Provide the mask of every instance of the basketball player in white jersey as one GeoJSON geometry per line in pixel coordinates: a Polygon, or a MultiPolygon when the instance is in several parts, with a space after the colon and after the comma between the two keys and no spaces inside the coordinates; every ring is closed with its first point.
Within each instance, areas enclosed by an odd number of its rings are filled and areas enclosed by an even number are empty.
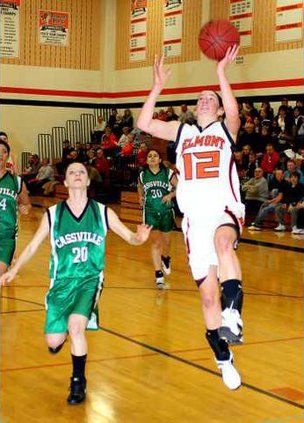
{"type": "Polygon", "coordinates": [[[225,57],[217,65],[217,71],[222,97],[212,91],[201,91],[197,104],[197,126],[185,124],[175,121],[168,122],[152,119],[156,99],[171,74],[171,70],[163,67],[163,57],[159,60],[155,58],[153,87],[140,113],[137,124],[140,129],[156,137],[167,140],[176,140],[177,166],[179,174],[176,196],[180,208],[184,215],[182,226],[192,274],[198,286],[202,302],[202,309],[206,327],[206,337],[213,351],[224,382],[229,389],[237,389],[241,384],[240,376],[234,366],[232,352],[228,349],[228,344],[242,343],[242,321],[240,317],[242,305],[241,269],[235,251],[238,241],[244,216],[244,207],[240,201],[239,184],[232,152],[240,125],[237,103],[225,74],[227,66],[235,60],[238,50],[237,45],[227,50],[225,57]],[[221,300],[222,304],[221,308],[218,284],[219,279],[222,295],[221,300]]]}

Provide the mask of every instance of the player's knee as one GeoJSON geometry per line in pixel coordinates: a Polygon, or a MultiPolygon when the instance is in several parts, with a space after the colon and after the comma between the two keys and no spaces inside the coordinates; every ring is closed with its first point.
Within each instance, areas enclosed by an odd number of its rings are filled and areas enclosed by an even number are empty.
{"type": "Polygon", "coordinates": [[[62,344],[63,340],[55,337],[46,337],[46,341],[48,348],[55,350],[62,344]]]}
{"type": "Polygon", "coordinates": [[[221,255],[226,254],[230,254],[234,251],[233,248],[233,240],[228,236],[224,234],[218,236],[215,241],[215,246],[218,254],[221,255]]]}
{"type": "Polygon", "coordinates": [[[205,309],[211,309],[215,307],[216,307],[219,302],[219,300],[218,295],[216,295],[212,293],[207,293],[209,294],[205,294],[201,297],[202,305],[205,309]]]}
{"type": "Polygon", "coordinates": [[[68,326],[68,329],[70,337],[73,338],[78,336],[85,332],[84,331],[81,324],[78,322],[77,322],[73,321],[75,322],[70,322],[68,326]]]}

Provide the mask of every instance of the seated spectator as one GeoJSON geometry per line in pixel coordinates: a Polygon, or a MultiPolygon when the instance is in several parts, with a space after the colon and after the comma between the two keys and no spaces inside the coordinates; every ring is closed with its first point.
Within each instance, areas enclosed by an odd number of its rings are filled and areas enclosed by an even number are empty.
{"type": "Polygon", "coordinates": [[[284,173],[284,179],[289,183],[291,183],[291,175],[295,173],[297,173],[299,177],[299,180],[300,184],[304,184],[304,175],[302,171],[298,168],[297,168],[295,160],[291,159],[289,159],[286,165],[287,169],[284,173]]]}
{"type": "Polygon", "coordinates": [[[171,121],[176,120],[176,121],[178,120],[178,116],[175,112],[173,107],[171,106],[170,105],[167,109],[166,114],[166,121],[171,121]]]}
{"type": "Polygon", "coordinates": [[[84,162],[86,158],[85,153],[85,149],[83,148],[81,143],[80,142],[76,142],[75,147],[76,152],[77,150],[78,160],[83,163],[84,162]]]}
{"type": "Polygon", "coordinates": [[[106,155],[112,157],[118,154],[119,150],[118,144],[118,140],[115,134],[113,133],[112,132],[110,127],[106,127],[105,129],[105,133],[102,138],[101,147],[104,151],[106,155]]]}
{"type": "Polygon", "coordinates": [[[245,182],[242,187],[242,190],[246,193],[245,198],[245,204],[246,212],[257,212],[261,206],[269,197],[269,193],[267,180],[263,176],[263,170],[260,168],[256,168],[254,172],[254,177],[245,182]]]}
{"type": "Polygon", "coordinates": [[[270,125],[265,125],[264,123],[261,127],[260,132],[257,137],[256,140],[255,144],[253,146],[253,151],[256,153],[264,153],[266,149],[267,144],[272,144],[275,150],[277,146],[273,144],[272,140],[271,133],[270,134],[271,129],[270,125]]]}
{"type": "Polygon", "coordinates": [[[95,158],[95,153],[94,149],[91,149],[87,151],[86,156],[87,156],[85,162],[86,165],[89,166],[94,166],[95,160],[96,156],[95,158]]]}
{"type": "Polygon", "coordinates": [[[116,123],[116,119],[118,112],[116,108],[112,108],[110,114],[109,118],[107,122],[107,125],[105,126],[109,126],[112,129],[116,123]]]}
{"type": "Polygon", "coordinates": [[[136,155],[136,160],[135,162],[137,167],[142,167],[146,165],[147,163],[148,147],[146,143],[144,142],[142,142],[139,147],[138,151],[136,155]]]}
{"type": "Polygon", "coordinates": [[[237,151],[235,152],[234,153],[234,158],[236,166],[237,171],[239,178],[242,178],[246,176],[245,173],[245,167],[243,161],[243,154],[241,151],[237,151]]]}
{"type": "Polygon", "coordinates": [[[123,132],[120,138],[119,137],[118,145],[121,149],[122,148],[128,143],[128,135],[130,132],[130,128],[128,126],[124,126],[122,129],[122,133],[123,132]]]}
{"type": "Polygon", "coordinates": [[[62,157],[62,161],[64,161],[68,158],[67,157],[73,149],[70,145],[70,141],[68,140],[64,140],[63,142],[62,157]]]}
{"type": "Polygon", "coordinates": [[[131,133],[127,135],[128,141],[121,150],[120,152],[120,156],[123,157],[131,156],[133,155],[134,143],[134,135],[131,133]]]}
{"type": "Polygon", "coordinates": [[[54,180],[54,170],[52,166],[50,165],[49,160],[48,158],[44,158],[43,160],[42,158],[42,164],[39,169],[36,177],[27,181],[27,187],[31,194],[36,194],[41,192],[42,190],[43,185],[46,183],[54,180]]]}
{"type": "Polygon", "coordinates": [[[167,113],[162,109],[160,109],[158,115],[158,119],[164,121],[166,121],[167,117],[167,113]]]}
{"type": "Polygon", "coordinates": [[[33,154],[29,156],[27,165],[23,171],[22,176],[25,183],[27,184],[28,181],[36,177],[38,173],[38,171],[41,165],[39,157],[37,154],[33,154]]]}
{"type": "Polygon", "coordinates": [[[92,142],[100,144],[101,143],[101,139],[104,133],[105,127],[106,127],[106,123],[103,118],[103,116],[98,116],[96,125],[94,127],[92,133],[92,142]]]}
{"type": "Polygon", "coordinates": [[[181,111],[179,115],[179,121],[182,123],[187,123],[191,125],[195,122],[195,118],[193,113],[192,111],[188,109],[187,105],[184,102],[181,106],[181,111]]]}
{"type": "Polygon", "coordinates": [[[96,158],[94,162],[94,166],[92,167],[96,168],[100,175],[104,186],[109,186],[110,168],[109,162],[104,155],[104,151],[102,149],[98,149],[96,153],[96,158]]]}
{"type": "Polygon", "coordinates": [[[270,175],[272,175],[280,160],[280,156],[278,152],[274,150],[274,148],[272,144],[267,144],[266,149],[266,151],[263,156],[261,162],[261,167],[268,180],[270,175]]]}
{"type": "Polygon", "coordinates": [[[296,172],[291,175],[290,180],[289,186],[284,195],[282,202],[280,206],[276,207],[275,211],[279,224],[275,229],[277,231],[285,231],[286,227],[285,228],[284,218],[285,214],[290,213],[291,215],[291,225],[293,233],[297,233],[297,221],[299,208],[300,204],[304,199],[304,185],[299,183],[299,176],[296,172]]]}
{"type": "Polygon", "coordinates": [[[134,119],[132,115],[132,113],[130,109],[125,109],[122,118],[122,129],[123,127],[127,127],[131,130],[130,131],[133,129],[133,125],[134,119]]]}
{"type": "Polygon", "coordinates": [[[294,139],[292,130],[294,125],[294,120],[292,116],[288,111],[288,107],[286,105],[282,105],[279,107],[278,116],[277,114],[276,119],[278,126],[279,130],[278,135],[278,151],[280,152],[291,147],[293,144],[294,139]]]}
{"type": "Polygon", "coordinates": [[[295,151],[296,151],[300,148],[304,147],[304,108],[296,106],[293,111],[293,114],[295,122],[294,130],[295,142],[295,151]]]}
{"type": "Polygon", "coordinates": [[[244,145],[250,145],[251,149],[253,149],[257,139],[257,136],[255,132],[255,125],[251,122],[247,122],[244,127],[244,132],[240,134],[236,146],[239,151],[241,151],[244,145]]]}
{"type": "Polygon", "coordinates": [[[121,115],[117,115],[116,117],[116,121],[111,128],[113,134],[116,136],[117,140],[119,139],[122,134],[122,130],[123,126],[126,126],[123,123],[123,117],[121,115]]]}
{"type": "Polygon", "coordinates": [[[251,151],[251,149],[250,145],[247,144],[243,146],[242,151],[242,163],[245,168],[248,168],[249,160],[249,155],[251,151]]]}
{"type": "Polygon", "coordinates": [[[261,206],[258,212],[258,214],[255,220],[252,224],[248,229],[250,230],[259,231],[262,229],[262,224],[265,219],[270,213],[275,212],[275,210],[281,206],[284,196],[289,186],[289,185],[284,179],[284,175],[282,169],[276,169],[274,172],[274,178],[269,185],[270,199],[265,201],[261,206]]]}
{"type": "Polygon", "coordinates": [[[251,178],[253,178],[255,174],[255,169],[259,166],[256,154],[252,151],[250,151],[248,158],[249,159],[247,168],[245,168],[245,176],[250,179],[251,178]]]}

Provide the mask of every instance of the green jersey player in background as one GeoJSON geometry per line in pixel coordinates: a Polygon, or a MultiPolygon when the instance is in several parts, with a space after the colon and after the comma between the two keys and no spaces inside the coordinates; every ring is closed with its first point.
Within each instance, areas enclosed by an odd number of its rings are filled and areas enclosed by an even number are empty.
{"type": "Polygon", "coordinates": [[[170,233],[174,226],[174,213],[172,199],[175,195],[175,188],[177,184],[177,178],[173,171],[163,165],[161,157],[158,151],[152,149],[148,152],[147,159],[147,165],[143,171],[139,174],[138,186],[139,200],[140,204],[143,208],[143,218],[145,223],[153,227],[151,234],[151,247],[152,259],[155,271],[155,281],[158,289],[162,289],[166,288],[164,280],[164,272],[167,276],[171,273],[170,256],[170,233]]]}
{"type": "Polygon", "coordinates": [[[11,262],[15,252],[18,221],[18,208],[21,214],[28,214],[30,207],[30,203],[25,185],[20,177],[15,175],[7,170],[6,164],[10,154],[10,149],[9,144],[5,141],[0,139],[0,276],[6,271],[11,262]]]}
{"type": "Polygon", "coordinates": [[[86,393],[85,367],[87,356],[87,345],[85,332],[103,284],[104,257],[105,251],[105,241],[108,227],[131,245],[140,245],[148,239],[151,228],[143,224],[137,227],[136,234],[128,229],[119,219],[113,210],[88,198],[87,193],[87,188],[90,182],[87,170],[83,164],[75,162],[68,166],[64,181],[69,193],[67,200],[49,208],[43,217],[40,226],[32,240],[24,250],[15,264],[0,280],[0,284],[11,281],[16,275],[20,268],[32,257],[43,240],[50,234],[51,252],[50,271],[51,285],[46,297],[46,320],[45,327],[46,341],[51,353],[56,353],[60,350],[69,334],[71,341],[71,351],[73,367],[70,390],[67,402],[72,405],[81,403],[85,399],[86,393]]]}

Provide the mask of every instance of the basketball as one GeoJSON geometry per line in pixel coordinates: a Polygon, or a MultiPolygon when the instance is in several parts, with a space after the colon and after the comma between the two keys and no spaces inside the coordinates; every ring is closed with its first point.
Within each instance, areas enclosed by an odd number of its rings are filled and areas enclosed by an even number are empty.
{"type": "Polygon", "coordinates": [[[213,20],[205,24],[201,29],[199,34],[198,39],[199,46],[204,55],[213,60],[221,61],[224,57],[229,46],[233,46],[235,44],[239,45],[240,41],[240,36],[236,28],[227,20],[213,20]]]}

